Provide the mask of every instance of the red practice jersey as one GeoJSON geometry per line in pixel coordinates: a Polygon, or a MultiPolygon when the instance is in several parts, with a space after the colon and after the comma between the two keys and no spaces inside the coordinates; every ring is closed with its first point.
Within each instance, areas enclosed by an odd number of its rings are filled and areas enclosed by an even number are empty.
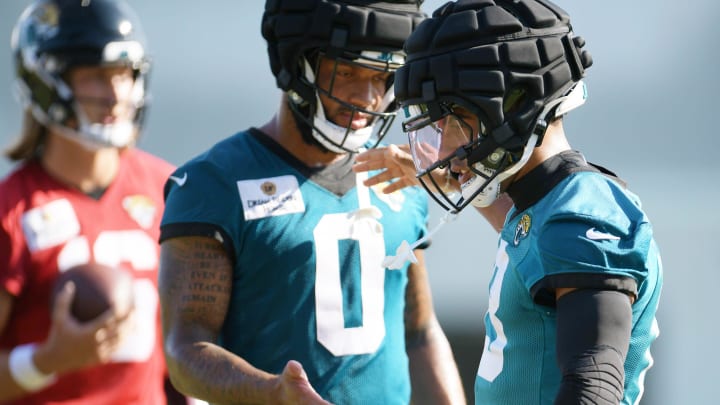
{"type": "Polygon", "coordinates": [[[163,206],[163,185],[173,168],[169,163],[137,149],[129,149],[122,154],[120,171],[116,179],[98,200],[63,185],[48,175],[36,160],[23,164],[0,183],[0,286],[15,297],[9,321],[0,337],[0,349],[7,350],[20,344],[44,341],[48,335],[50,322],[50,293],[58,273],[77,264],[93,261],[113,266],[119,266],[134,273],[135,319],[134,332],[124,343],[108,364],[62,375],[54,385],[15,402],[24,405],[51,403],[57,404],[118,405],[139,404],[154,405],[166,403],[162,384],[166,369],[162,352],[157,284],[159,257],[158,235],[163,206]]]}

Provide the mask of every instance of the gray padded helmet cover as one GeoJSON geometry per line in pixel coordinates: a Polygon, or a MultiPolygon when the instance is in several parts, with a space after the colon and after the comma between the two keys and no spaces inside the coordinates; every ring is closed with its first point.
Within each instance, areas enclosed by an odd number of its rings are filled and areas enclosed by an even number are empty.
{"type": "Polygon", "coordinates": [[[545,105],[563,95],[584,76],[585,69],[591,66],[592,60],[588,52],[581,49],[584,45],[582,38],[573,36],[568,13],[547,0],[461,0],[447,3],[433,12],[433,17],[423,22],[408,39],[405,46],[407,63],[396,72],[395,91],[398,102],[402,105],[426,104],[432,112],[437,103],[458,104],[470,110],[479,117],[496,145],[511,149],[524,146],[534,129],[539,115],[545,105]],[[503,102],[510,90],[521,88],[525,91],[524,101],[510,112],[504,112],[503,102]]]}

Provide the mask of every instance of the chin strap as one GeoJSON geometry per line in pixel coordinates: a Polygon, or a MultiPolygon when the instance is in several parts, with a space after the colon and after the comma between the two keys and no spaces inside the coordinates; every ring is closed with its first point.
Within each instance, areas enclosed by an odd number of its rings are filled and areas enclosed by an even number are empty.
{"type": "Polygon", "coordinates": [[[578,81],[564,99],[558,106],[555,111],[554,115],[557,117],[563,115],[568,112],[582,105],[586,102],[587,98],[587,89],[586,84],[582,81],[578,81]]]}

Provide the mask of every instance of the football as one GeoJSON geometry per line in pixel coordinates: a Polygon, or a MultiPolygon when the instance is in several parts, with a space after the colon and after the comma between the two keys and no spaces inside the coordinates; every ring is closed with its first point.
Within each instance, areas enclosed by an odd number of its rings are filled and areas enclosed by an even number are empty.
{"type": "Polygon", "coordinates": [[[61,273],[56,280],[52,292],[51,303],[54,304],[56,296],[66,282],[71,281],[75,284],[75,295],[71,307],[71,313],[79,322],[86,322],[94,319],[111,307],[111,305],[115,305],[120,309],[120,313],[124,313],[132,308],[133,298],[133,279],[130,273],[120,268],[108,266],[97,263],[88,263],[75,266],[61,273]]]}

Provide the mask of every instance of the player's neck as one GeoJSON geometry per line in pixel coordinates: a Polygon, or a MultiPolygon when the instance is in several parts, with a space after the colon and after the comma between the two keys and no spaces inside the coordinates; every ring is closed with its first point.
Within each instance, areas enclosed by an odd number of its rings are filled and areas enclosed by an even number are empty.
{"type": "Polygon", "coordinates": [[[48,138],[45,144],[41,160],[42,165],[48,174],[67,186],[77,189],[84,193],[89,194],[108,187],[117,175],[120,164],[120,151],[115,148],[106,148],[95,150],[89,150],[78,143],[58,135],[48,134],[48,138]]]}
{"type": "Polygon", "coordinates": [[[515,180],[519,179],[544,162],[551,157],[564,151],[572,149],[565,135],[561,120],[557,119],[551,123],[546,132],[542,141],[541,145],[535,148],[527,163],[522,167],[514,177],[515,180]]]}

